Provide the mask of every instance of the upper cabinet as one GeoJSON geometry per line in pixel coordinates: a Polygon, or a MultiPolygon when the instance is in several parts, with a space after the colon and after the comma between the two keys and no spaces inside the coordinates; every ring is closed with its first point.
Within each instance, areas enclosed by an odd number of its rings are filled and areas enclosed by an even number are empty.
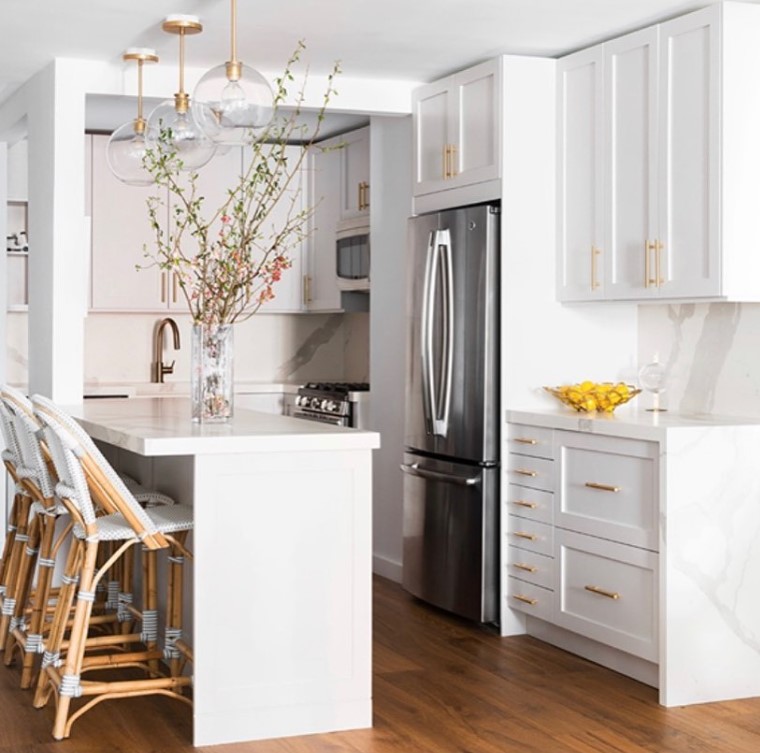
{"type": "Polygon", "coordinates": [[[412,109],[414,126],[413,159],[414,168],[413,189],[415,211],[428,211],[471,202],[467,199],[482,200],[498,198],[501,158],[501,59],[497,58],[417,89],[413,95],[412,109]],[[440,193],[480,185],[482,190],[451,194],[450,198],[440,197],[440,193]],[[439,194],[438,200],[429,197],[434,194],[439,194]]]}
{"type": "Polygon", "coordinates": [[[760,8],[725,2],[560,59],[558,73],[558,298],[567,301],[674,299],[704,298],[760,301],[760,258],[751,251],[760,241],[760,221],[751,197],[760,192],[760,106],[746,94],[743,83],[760,75],[760,51],[755,42],[760,30],[760,8]]]}
{"type": "Polygon", "coordinates": [[[338,142],[342,145],[339,153],[341,166],[340,183],[340,194],[341,198],[340,213],[341,219],[346,220],[362,217],[368,217],[370,204],[370,184],[369,180],[370,164],[370,127],[365,127],[351,132],[338,138],[338,142]]]}
{"type": "MultiPolygon", "coordinates": [[[[145,257],[144,247],[151,248],[155,243],[155,234],[149,223],[147,201],[156,191],[151,187],[133,187],[120,182],[109,169],[106,158],[107,135],[92,135],[91,140],[91,197],[92,207],[91,230],[91,308],[95,311],[159,311],[169,308],[171,281],[167,279],[167,273],[160,270],[145,257]]],[[[165,202],[161,212],[160,221],[167,222],[165,202]]]]}
{"type": "Polygon", "coordinates": [[[310,193],[314,210],[310,220],[307,266],[304,279],[304,301],[310,311],[338,310],[342,307],[336,272],[336,225],[341,218],[342,192],[335,188],[342,185],[343,161],[342,149],[336,147],[342,137],[322,142],[311,149],[309,156],[309,169],[310,193]]]}

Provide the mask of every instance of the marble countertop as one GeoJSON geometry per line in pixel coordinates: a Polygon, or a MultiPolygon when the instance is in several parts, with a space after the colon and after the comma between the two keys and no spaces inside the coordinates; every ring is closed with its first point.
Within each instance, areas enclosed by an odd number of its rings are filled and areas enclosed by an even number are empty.
{"type": "Polygon", "coordinates": [[[379,433],[334,426],[267,413],[238,409],[230,423],[201,424],[192,422],[190,402],[187,398],[166,399],[159,397],[148,397],[138,400],[100,399],[65,408],[93,438],[147,456],[155,456],[263,452],[375,449],[381,445],[379,433]]]}
{"type": "MultiPolygon", "coordinates": [[[[84,396],[91,397],[111,396],[118,397],[151,397],[158,396],[167,397],[174,396],[187,397],[190,393],[190,383],[186,381],[169,381],[162,383],[140,382],[111,383],[93,382],[86,382],[84,386],[84,396]]],[[[301,384],[258,382],[250,382],[243,381],[235,383],[235,394],[296,393],[301,384]]]]}
{"type": "Polygon", "coordinates": [[[562,409],[537,411],[507,410],[506,412],[506,420],[511,423],[527,424],[535,426],[584,432],[610,436],[657,441],[663,441],[669,432],[676,430],[689,430],[725,427],[760,426],[760,418],[753,417],[720,416],[709,414],[686,415],[668,411],[657,413],[637,410],[623,409],[613,414],[591,414],[562,409]]]}

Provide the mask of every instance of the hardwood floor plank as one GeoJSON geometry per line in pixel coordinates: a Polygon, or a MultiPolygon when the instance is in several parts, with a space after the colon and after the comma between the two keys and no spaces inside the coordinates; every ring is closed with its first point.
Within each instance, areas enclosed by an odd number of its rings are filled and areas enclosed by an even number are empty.
{"type": "MultiPolygon", "coordinates": [[[[758,753],[760,749],[760,698],[669,709],[658,706],[656,690],[527,636],[500,638],[492,629],[480,627],[418,602],[393,583],[376,577],[374,592],[374,725],[371,729],[197,749],[209,753],[758,753]]],[[[189,708],[163,697],[135,698],[101,704],[76,723],[71,740],[55,743],[50,736],[52,711],[31,708],[31,694],[19,691],[17,670],[0,670],[0,753],[192,753],[192,717],[189,708]]]]}

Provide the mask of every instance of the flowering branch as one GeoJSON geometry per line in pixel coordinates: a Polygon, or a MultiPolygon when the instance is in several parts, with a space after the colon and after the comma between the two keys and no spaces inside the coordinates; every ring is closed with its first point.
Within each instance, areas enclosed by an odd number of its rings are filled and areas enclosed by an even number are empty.
{"type": "Polygon", "coordinates": [[[269,125],[246,146],[246,166],[239,181],[227,190],[227,198],[211,215],[204,217],[204,197],[198,192],[198,173],[182,174],[181,158],[171,145],[172,135],[169,129],[161,133],[158,148],[147,150],[144,163],[158,187],[168,189],[171,211],[168,229],[159,218],[165,205],[160,195],[148,198],[148,216],[155,235],[155,246],[143,249],[151,264],[174,273],[195,323],[213,325],[232,323],[250,318],[265,303],[274,298],[275,285],[292,265],[291,253],[308,235],[307,224],[314,211],[312,206],[302,207],[300,183],[296,180],[308,151],[317,141],[328,104],[336,91],[333,84],[341,68],[337,62],[328,76],[322,103],[312,131],[299,122],[303,107],[308,70],[305,74],[292,112],[282,111],[288,95],[287,86],[294,81],[293,69],[300,61],[305,45],[301,40],[287,62],[283,75],[275,80],[274,113],[269,125]],[[287,147],[298,144],[296,155],[287,147]],[[271,216],[277,207],[278,221],[271,216]]]}

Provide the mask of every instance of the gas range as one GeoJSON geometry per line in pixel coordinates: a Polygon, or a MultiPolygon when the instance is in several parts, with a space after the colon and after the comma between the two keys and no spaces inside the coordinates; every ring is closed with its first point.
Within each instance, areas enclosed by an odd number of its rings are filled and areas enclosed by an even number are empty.
{"type": "Polygon", "coordinates": [[[299,388],[295,403],[294,416],[336,425],[357,428],[367,428],[368,417],[369,383],[352,382],[311,382],[299,388]]]}

